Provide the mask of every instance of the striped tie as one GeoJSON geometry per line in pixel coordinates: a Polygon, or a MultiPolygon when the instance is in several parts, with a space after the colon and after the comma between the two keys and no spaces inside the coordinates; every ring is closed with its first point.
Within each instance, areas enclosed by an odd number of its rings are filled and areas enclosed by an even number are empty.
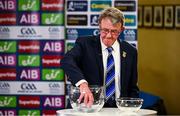
{"type": "Polygon", "coordinates": [[[106,84],[106,99],[108,102],[109,98],[111,98],[115,97],[115,68],[114,59],[112,53],[113,48],[112,47],[108,47],[110,48],[107,48],[108,52],[107,64],[106,75],[105,86],[106,84]]]}

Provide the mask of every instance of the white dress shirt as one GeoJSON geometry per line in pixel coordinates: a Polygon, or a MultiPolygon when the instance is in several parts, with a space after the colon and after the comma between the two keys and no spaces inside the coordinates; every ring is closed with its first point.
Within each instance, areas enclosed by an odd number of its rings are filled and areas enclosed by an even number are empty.
{"type": "MultiPolygon", "coordinates": [[[[115,94],[116,98],[119,98],[120,94],[120,45],[117,40],[116,40],[112,46],[111,46],[113,49],[112,54],[114,59],[115,65],[115,94]]],[[[104,75],[104,84],[105,86],[106,71],[107,66],[108,50],[105,48],[107,48],[102,41],[102,39],[101,39],[102,55],[103,59],[104,75]]]]}

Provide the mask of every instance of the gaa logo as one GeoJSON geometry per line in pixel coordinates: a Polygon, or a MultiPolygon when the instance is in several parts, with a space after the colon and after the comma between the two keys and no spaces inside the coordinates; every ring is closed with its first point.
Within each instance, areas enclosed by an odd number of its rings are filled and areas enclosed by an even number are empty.
{"type": "Polygon", "coordinates": [[[7,27],[0,27],[0,33],[5,33],[10,32],[10,29],[7,27]]]}
{"type": "Polygon", "coordinates": [[[123,31],[124,35],[135,35],[136,34],[134,30],[125,30],[123,31]]]}
{"type": "Polygon", "coordinates": [[[22,28],[21,30],[21,34],[26,35],[35,35],[36,33],[35,29],[33,28],[22,28]]]}
{"type": "Polygon", "coordinates": [[[23,90],[36,90],[37,89],[35,85],[33,83],[29,84],[31,83],[22,83],[21,88],[23,90]]]}
{"type": "Polygon", "coordinates": [[[99,34],[101,32],[97,29],[96,28],[93,32],[93,36],[94,34],[95,36],[99,34]]]}
{"type": "Polygon", "coordinates": [[[10,88],[10,87],[9,83],[0,83],[0,89],[6,89],[10,88]]]}
{"type": "Polygon", "coordinates": [[[50,83],[49,86],[51,89],[59,89],[60,87],[61,86],[57,83],[50,83]]]}
{"type": "Polygon", "coordinates": [[[55,27],[49,27],[48,30],[50,33],[55,33],[58,32],[56,33],[60,32],[60,29],[55,27]]]}

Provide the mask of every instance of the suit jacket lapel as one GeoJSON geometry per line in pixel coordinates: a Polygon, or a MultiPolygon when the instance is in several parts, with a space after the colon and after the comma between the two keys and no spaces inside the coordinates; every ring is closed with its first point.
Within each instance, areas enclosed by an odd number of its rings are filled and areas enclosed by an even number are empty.
{"type": "Polygon", "coordinates": [[[102,57],[102,53],[100,41],[100,36],[94,36],[96,37],[92,39],[94,39],[93,49],[94,48],[95,57],[98,67],[100,76],[101,84],[102,85],[103,85],[104,75],[104,71],[102,57]]]}

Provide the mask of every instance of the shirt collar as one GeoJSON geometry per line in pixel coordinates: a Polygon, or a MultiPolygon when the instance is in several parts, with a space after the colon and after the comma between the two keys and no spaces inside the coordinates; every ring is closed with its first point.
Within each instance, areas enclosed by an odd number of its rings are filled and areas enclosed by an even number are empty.
{"type": "MultiPolygon", "coordinates": [[[[110,47],[112,47],[114,52],[119,49],[119,44],[117,40],[116,40],[112,46],[110,47]]],[[[107,46],[103,45],[105,44],[103,43],[101,38],[100,37],[101,48],[102,46],[102,51],[106,51],[107,46]]]]}

